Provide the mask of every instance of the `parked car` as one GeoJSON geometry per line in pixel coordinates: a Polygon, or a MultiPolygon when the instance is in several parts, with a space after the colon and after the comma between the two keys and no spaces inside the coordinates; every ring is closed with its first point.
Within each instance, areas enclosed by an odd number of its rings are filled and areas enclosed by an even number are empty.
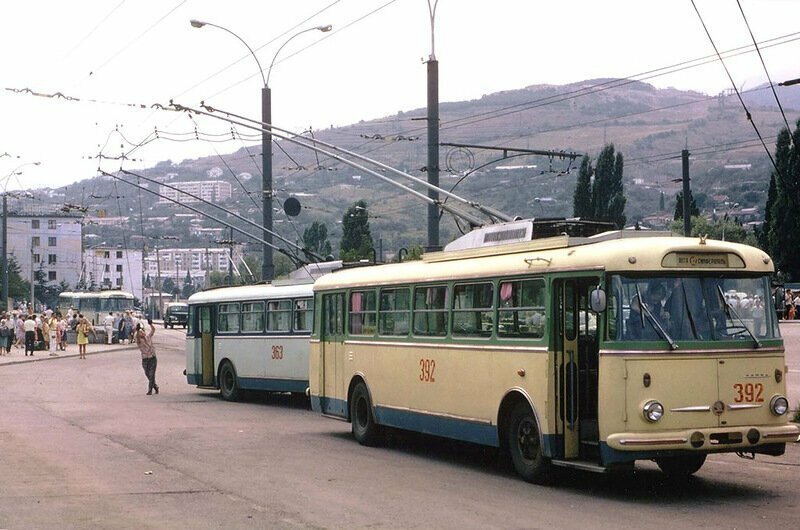
{"type": "Polygon", "coordinates": [[[173,328],[177,325],[187,328],[188,307],[188,303],[176,302],[167,304],[164,315],[164,328],[173,328]]]}

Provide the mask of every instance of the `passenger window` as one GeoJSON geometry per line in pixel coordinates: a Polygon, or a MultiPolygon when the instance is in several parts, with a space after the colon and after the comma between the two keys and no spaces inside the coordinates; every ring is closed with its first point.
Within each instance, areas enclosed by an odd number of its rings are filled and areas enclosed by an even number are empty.
{"type": "Polygon", "coordinates": [[[475,284],[458,284],[454,286],[453,303],[453,315],[452,336],[491,336],[494,327],[492,302],[493,298],[493,284],[488,282],[475,284]]]}
{"type": "Polygon", "coordinates": [[[235,333],[239,331],[239,303],[225,303],[218,306],[218,332],[223,333],[235,333]]]}
{"type": "Polygon", "coordinates": [[[373,291],[353,291],[350,296],[350,313],[349,318],[350,326],[349,333],[352,335],[374,335],[376,331],[376,293],[373,291]]]}
{"type": "Polygon", "coordinates": [[[430,286],[415,288],[414,293],[413,325],[415,335],[434,336],[446,336],[448,322],[447,299],[447,286],[430,286]]]}
{"type": "Polygon", "coordinates": [[[500,281],[500,287],[498,336],[510,338],[543,338],[546,325],[545,300],[545,282],[541,279],[529,279],[531,280],[500,281]]]}

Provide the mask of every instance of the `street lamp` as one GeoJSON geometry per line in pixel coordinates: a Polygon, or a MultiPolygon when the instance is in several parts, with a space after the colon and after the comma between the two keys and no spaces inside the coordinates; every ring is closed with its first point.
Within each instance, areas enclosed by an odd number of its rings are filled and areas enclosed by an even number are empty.
{"type": "MultiPolygon", "coordinates": [[[[262,182],[263,238],[265,242],[263,246],[262,281],[273,281],[275,268],[273,260],[272,237],[273,222],[272,207],[272,156],[271,133],[268,126],[262,132],[262,182]]],[[[272,67],[280,51],[294,38],[306,32],[315,31],[328,32],[332,30],[332,25],[318,26],[302,30],[294,34],[283,43],[274,55],[267,72],[266,77],[255,53],[243,39],[230,30],[219,25],[194,19],[190,21],[191,27],[200,28],[207,25],[226,31],[243,43],[256,61],[263,82],[262,95],[262,123],[271,124],[271,91],[268,85],[272,67]]]]}
{"type": "Polygon", "coordinates": [[[21,174],[20,169],[29,165],[34,165],[38,166],[42,163],[37,161],[22,164],[11,171],[5,178],[5,184],[3,192],[3,200],[2,227],[0,227],[0,231],[2,231],[2,254],[0,257],[0,275],[2,278],[0,288],[0,299],[3,310],[7,310],[9,297],[8,288],[8,268],[7,245],[7,219],[8,209],[7,211],[8,182],[12,176],[21,174]]]}

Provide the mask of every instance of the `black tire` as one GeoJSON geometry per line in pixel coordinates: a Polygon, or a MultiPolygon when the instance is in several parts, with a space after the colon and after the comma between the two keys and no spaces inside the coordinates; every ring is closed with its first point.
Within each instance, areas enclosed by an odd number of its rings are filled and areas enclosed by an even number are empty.
{"type": "Polygon", "coordinates": [[[220,394],[223,399],[227,401],[238,401],[241,396],[241,390],[238,385],[236,373],[233,366],[230,362],[225,361],[220,368],[219,375],[219,382],[220,394]]]}
{"type": "Polygon", "coordinates": [[[664,474],[671,478],[678,479],[685,479],[697,472],[703,465],[706,459],[706,454],[699,454],[687,456],[670,457],[655,459],[655,462],[664,474]]]}
{"type": "Polygon", "coordinates": [[[369,446],[373,446],[378,443],[380,435],[380,427],[375,421],[372,411],[372,407],[370,397],[366,386],[363,382],[359,382],[354,389],[350,401],[350,417],[353,436],[361,445],[369,446]]]}
{"type": "Polygon", "coordinates": [[[551,465],[549,459],[543,455],[541,439],[535,415],[527,403],[517,403],[513,408],[509,416],[507,437],[509,454],[515,470],[524,480],[534,483],[546,483],[550,477],[551,465]]]}

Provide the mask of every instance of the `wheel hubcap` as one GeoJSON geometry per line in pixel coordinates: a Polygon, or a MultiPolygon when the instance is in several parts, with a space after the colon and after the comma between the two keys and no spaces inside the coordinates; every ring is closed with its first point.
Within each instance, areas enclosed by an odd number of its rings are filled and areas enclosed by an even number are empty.
{"type": "Polygon", "coordinates": [[[537,430],[535,424],[529,419],[523,419],[519,424],[517,436],[518,444],[521,453],[523,457],[529,460],[534,460],[538,454],[539,446],[539,439],[537,430]]]}

